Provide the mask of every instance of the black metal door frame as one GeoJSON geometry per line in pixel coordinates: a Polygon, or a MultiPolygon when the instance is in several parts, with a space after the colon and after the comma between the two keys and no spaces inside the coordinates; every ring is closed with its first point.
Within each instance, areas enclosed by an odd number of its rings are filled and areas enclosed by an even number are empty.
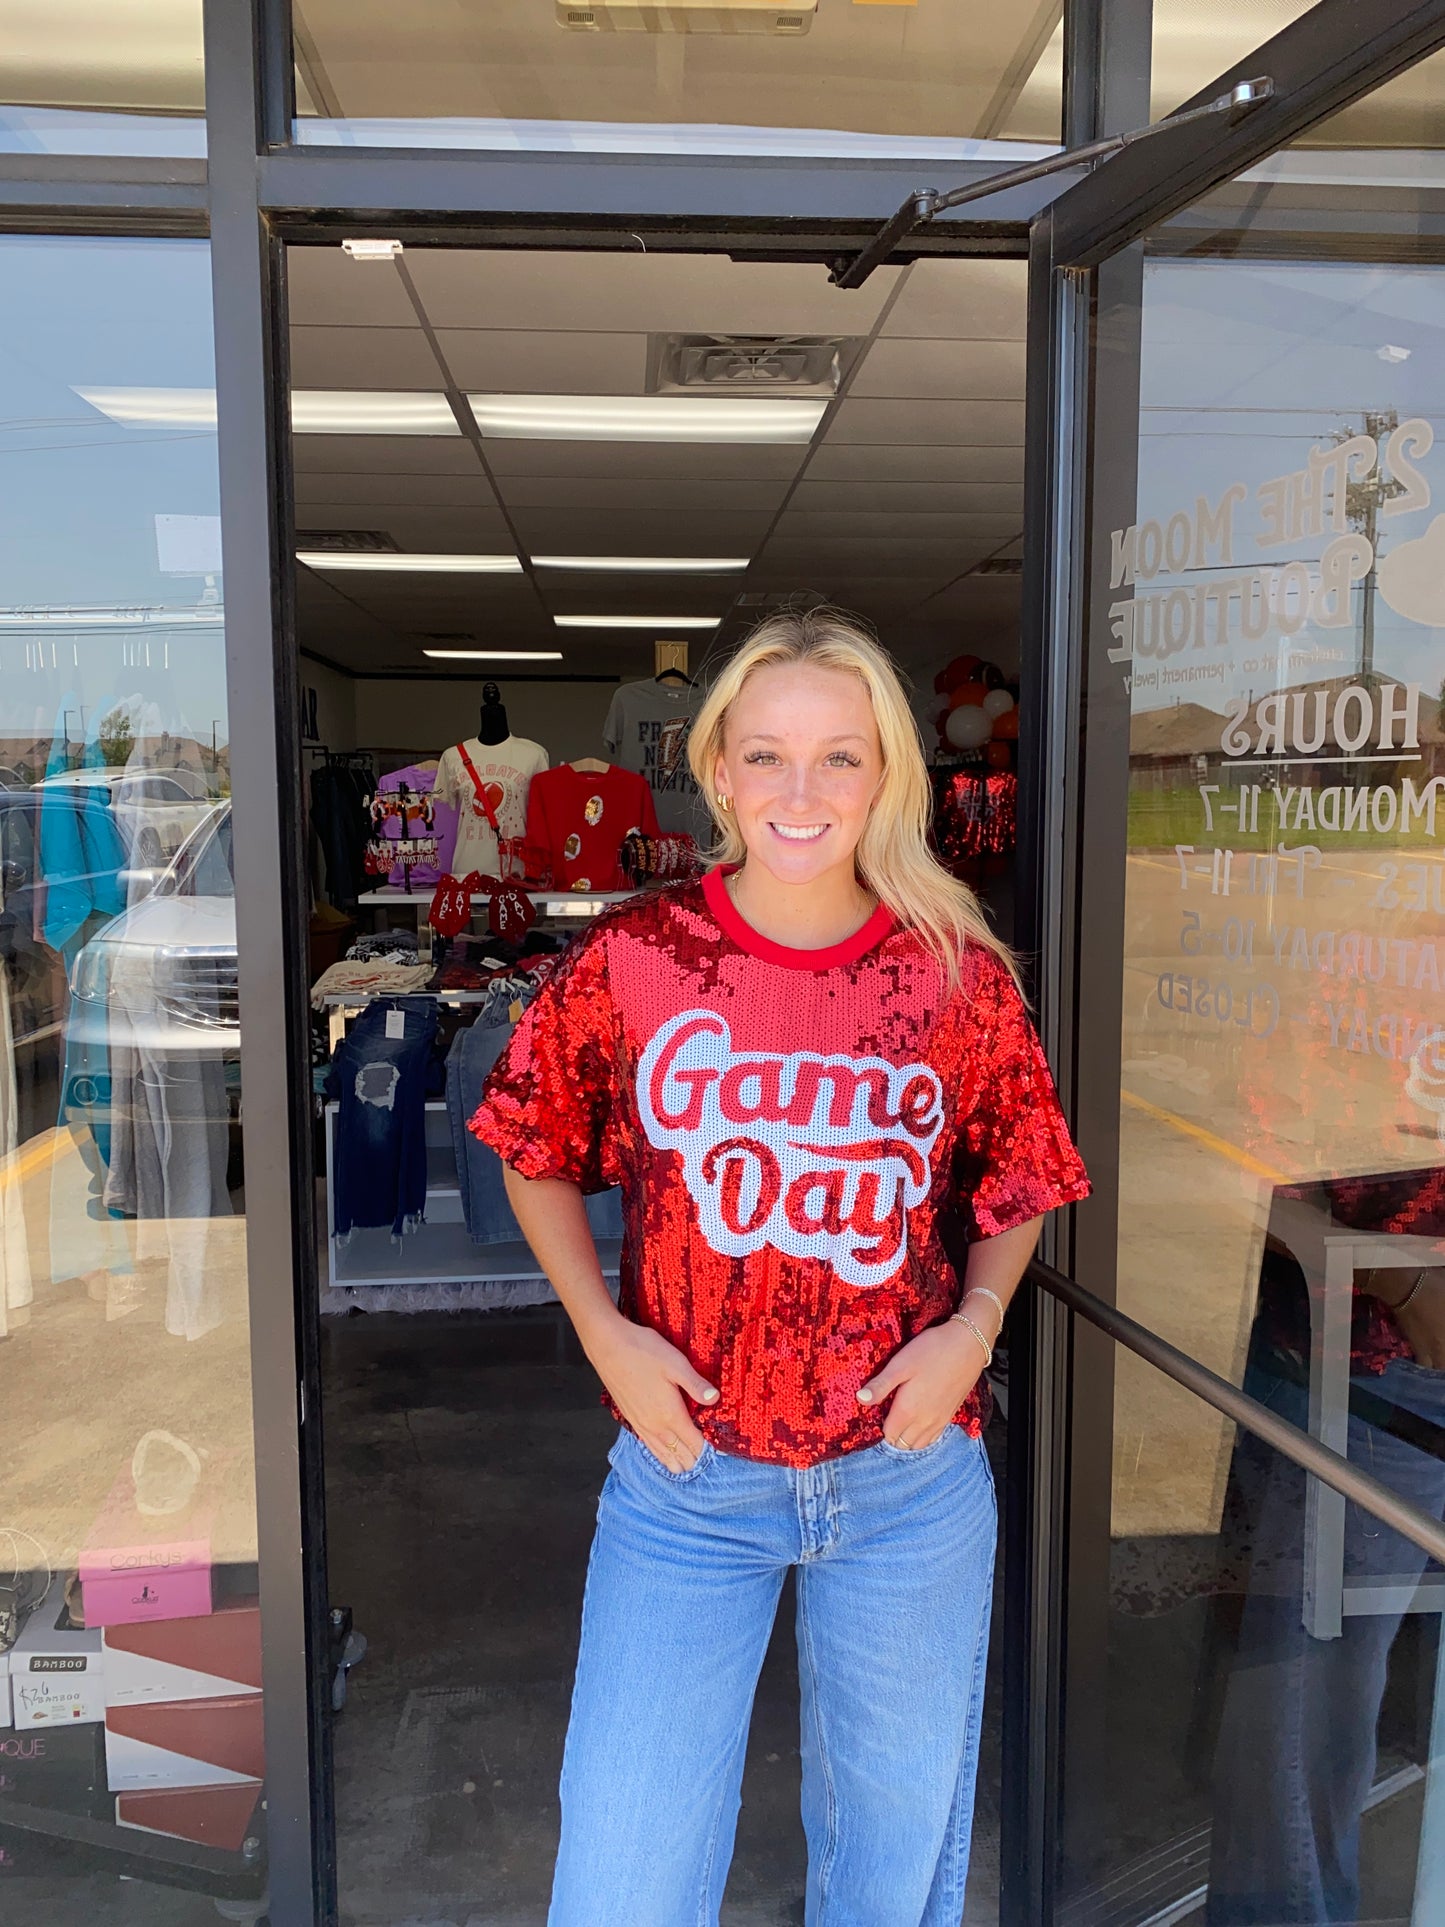
{"type": "MultiPolygon", "coordinates": [[[[1129,421],[1138,408],[1137,348],[1119,340],[1118,317],[1138,314],[1142,236],[1445,44],[1445,0],[1324,0],[1183,104],[1182,113],[1261,75],[1275,83],[1271,97],[1233,125],[1187,121],[1109,159],[1057,198],[1031,222],[1028,435],[1025,501],[1024,715],[1020,805],[1020,944],[1037,962],[1041,1029],[1096,1186],[1090,1206],[1050,1225],[1042,1256],[1110,1306],[1114,1305],[1117,1214],[1119,1043],[1122,1007],[1123,865],[1099,862],[1101,845],[1123,838],[1128,715],[1085,699],[1089,593],[1109,527],[1134,520],[1134,453],[1118,446],[1108,469],[1094,465],[1094,421],[1129,421]],[[1117,753],[1082,755],[1089,732],[1117,753]]],[[[1095,1323],[1074,1319],[1056,1298],[1032,1295],[1030,1342],[1011,1408],[1011,1466],[1026,1503],[1009,1524],[1019,1592],[1006,1653],[1003,1927],[1053,1921],[1068,1777],[1097,1771],[1102,1722],[1088,1708],[1088,1667],[1070,1662],[1101,1651],[1097,1601],[1107,1599],[1107,1575],[1081,1568],[1106,1556],[1112,1467],[1114,1345],[1095,1323]]],[[[1080,89],[1068,138],[1083,141],[1138,123],[1149,72],[1102,65],[1093,109],[1080,89]]]]}

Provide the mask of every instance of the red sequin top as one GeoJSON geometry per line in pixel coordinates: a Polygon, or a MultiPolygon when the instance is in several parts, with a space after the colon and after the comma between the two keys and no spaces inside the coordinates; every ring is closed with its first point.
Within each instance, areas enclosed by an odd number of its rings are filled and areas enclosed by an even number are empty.
{"type": "MultiPolygon", "coordinates": [[[[691,1407],[698,1429],[724,1452],[799,1467],[877,1443],[883,1414],[854,1395],[900,1345],[956,1308],[959,1284],[939,1242],[938,1217],[957,1206],[973,1236],[995,1235],[1089,1192],[1026,1008],[1006,971],[986,949],[969,948],[955,992],[922,945],[881,907],[853,938],[825,950],[796,951],[765,940],[740,917],[717,873],[616,906],[574,944],[528,1010],[491,1077],[469,1127],[524,1177],[623,1187],[625,1226],[620,1303],[624,1314],[663,1333],[721,1393],[716,1405],[691,1407]]],[[[976,1435],[988,1413],[981,1384],[954,1417],[976,1435]]]]}

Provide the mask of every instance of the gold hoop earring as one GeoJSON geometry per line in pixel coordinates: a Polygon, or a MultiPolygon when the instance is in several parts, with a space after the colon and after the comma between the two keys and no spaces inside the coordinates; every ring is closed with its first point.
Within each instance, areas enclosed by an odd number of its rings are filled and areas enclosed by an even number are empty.
{"type": "Polygon", "coordinates": [[[723,814],[731,814],[733,807],[733,799],[719,790],[716,795],[717,806],[723,814]]]}

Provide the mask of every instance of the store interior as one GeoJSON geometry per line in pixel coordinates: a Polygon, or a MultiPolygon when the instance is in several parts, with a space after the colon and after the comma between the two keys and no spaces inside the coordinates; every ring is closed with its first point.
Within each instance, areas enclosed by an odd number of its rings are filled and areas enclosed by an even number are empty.
{"type": "MultiPolygon", "coordinates": [[[[613,1429],[593,1374],[507,1209],[495,1158],[463,1131],[481,1081],[561,948],[609,900],[697,872],[709,834],[686,768],[686,731],[717,664],[770,609],[827,602],[866,619],[907,674],[933,773],[936,841],[943,860],[977,887],[1006,935],[1011,925],[1023,475],[1025,264],[1007,259],[922,260],[840,293],[820,265],[660,253],[634,238],[606,252],[442,249],[379,244],[289,250],[301,758],[312,888],[310,984],[330,1600],[355,1628],[334,1731],[341,1919],[358,1927],[409,1920],[542,1921],[557,1827],[556,1791],[588,1546],[613,1429]]],[[[785,1600],[760,1686],[724,1922],[735,1927],[802,1921],[795,1654],[785,1600]]],[[[998,1917],[998,1695],[992,1695],[968,1923],[998,1917]]],[[[621,1218],[606,1193],[589,1204],[605,1266],[615,1278],[621,1218]]],[[[989,1447],[1000,1475],[1007,1398],[1005,1346],[989,1447]]]]}

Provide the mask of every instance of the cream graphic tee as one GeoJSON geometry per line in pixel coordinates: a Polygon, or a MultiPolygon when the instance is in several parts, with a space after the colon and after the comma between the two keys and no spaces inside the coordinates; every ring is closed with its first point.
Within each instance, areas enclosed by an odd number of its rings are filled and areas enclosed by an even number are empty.
{"type": "Polygon", "coordinates": [[[550,765],[546,750],[535,741],[510,735],[500,743],[485,745],[475,738],[447,749],[439,760],[432,793],[458,811],[458,826],[451,871],[460,878],[472,871],[494,876],[502,874],[496,841],[487,813],[488,803],[503,838],[522,838],[525,832],[528,794],[532,778],[550,765]],[[478,794],[478,780],[486,799],[478,794]]]}

